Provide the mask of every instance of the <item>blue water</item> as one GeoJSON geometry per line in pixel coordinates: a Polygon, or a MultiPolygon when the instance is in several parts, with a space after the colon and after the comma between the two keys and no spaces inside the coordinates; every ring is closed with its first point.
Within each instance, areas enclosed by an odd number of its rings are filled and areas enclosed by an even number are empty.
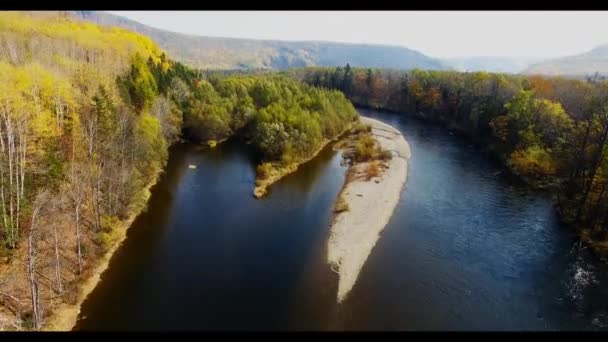
{"type": "Polygon", "coordinates": [[[401,130],[412,148],[408,180],[394,214],[367,261],[351,293],[343,304],[336,305],[337,278],[324,262],[332,205],[343,183],[345,168],[340,165],[340,155],[329,148],[295,173],[274,185],[270,195],[260,200],[253,199],[254,166],[242,144],[231,142],[212,151],[189,145],[174,146],[166,173],[154,190],[147,212],[140,216],[129,231],[127,240],[114,256],[98,287],[84,304],[77,329],[94,330],[185,330],[227,329],[300,330],[555,330],[608,329],[608,267],[579,245],[571,230],[558,222],[548,194],[530,190],[508,177],[478,148],[445,129],[402,115],[361,110],[362,114],[380,119],[401,130]]]}

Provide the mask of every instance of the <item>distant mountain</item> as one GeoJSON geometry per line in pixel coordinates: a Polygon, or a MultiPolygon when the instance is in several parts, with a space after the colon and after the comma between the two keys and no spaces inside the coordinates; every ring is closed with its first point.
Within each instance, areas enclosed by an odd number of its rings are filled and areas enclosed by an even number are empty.
{"type": "Polygon", "coordinates": [[[230,69],[284,69],[292,67],[319,66],[342,66],[348,63],[352,66],[379,68],[410,69],[415,68],[440,70],[449,69],[441,60],[432,58],[414,50],[402,47],[378,45],[336,43],[328,42],[296,42],[195,36],[167,31],[151,27],[126,18],[102,12],[90,11],[72,11],[72,15],[101,25],[122,27],[148,36],[174,58],[190,65],[203,68],[230,69]]]}
{"type": "Polygon", "coordinates": [[[568,76],[575,76],[594,75],[595,73],[604,74],[608,74],[608,44],[597,47],[587,52],[582,54],[558,58],[552,59],[536,64],[525,70],[525,73],[530,74],[561,75],[568,76]]]}
{"type": "Polygon", "coordinates": [[[481,71],[505,73],[519,73],[526,69],[532,64],[541,62],[543,58],[519,57],[459,57],[457,58],[449,58],[443,59],[443,62],[459,71],[481,71]]]}

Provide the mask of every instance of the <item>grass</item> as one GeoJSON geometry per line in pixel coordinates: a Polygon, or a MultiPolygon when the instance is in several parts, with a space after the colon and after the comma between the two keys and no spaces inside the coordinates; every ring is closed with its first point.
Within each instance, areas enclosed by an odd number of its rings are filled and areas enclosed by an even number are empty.
{"type": "Polygon", "coordinates": [[[375,160],[368,164],[366,172],[366,180],[371,180],[371,179],[379,176],[381,169],[380,171],[379,161],[375,160]]]}
{"type": "Polygon", "coordinates": [[[371,134],[367,132],[362,132],[364,133],[359,133],[356,139],[354,151],[351,157],[355,162],[367,162],[377,160],[389,160],[392,158],[392,154],[390,151],[384,150],[381,147],[371,134]]]}

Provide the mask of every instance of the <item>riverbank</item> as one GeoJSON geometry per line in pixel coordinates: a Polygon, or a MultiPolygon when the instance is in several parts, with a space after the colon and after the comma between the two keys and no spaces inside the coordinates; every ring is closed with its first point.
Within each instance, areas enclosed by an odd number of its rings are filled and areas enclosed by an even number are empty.
{"type": "Polygon", "coordinates": [[[252,195],[256,198],[260,198],[268,193],[268,188],[273,184],[284,177],[296,171],[299,167],[301,165],[313,159],[330,143],[339,140],[343,134],[351,129],[352,125],[350,125],[334,139],[324,139],[320,147],[316,150],[308,157],[285,166],[278,164],[273,164],[271,169],[266,176],[262,179],[256,176],[255,187],[252,195]]]}
{"type": "Polygon", "coordinates": [[[351,290],[366,260],[377,241],[381,232],[389,221],[395,208],[398,203],[402,189],[407,179],[408,163],[411,153],[409,145],[400,132],[393,127],[380,121],[365,117],[360,117],[363,124],[371,125],[371,133],[383,149],[392,152],[392,159],[386,162],[380,175],[369,179],[360,176],[368,166],[367,163],[356,163],[349,168],[344,187],[338,197],[337,204],[341,203],[344,209],[337,212],[332,223],[330,237],[328,243],[328,254],[327,259],[332,268],[339,276],[337,301],[341,302],[351,290]]]}
{"type": "Polygon", "coordinates": [[[590,229],[582,229],[578,232],[581,239],[586,245],[590,247],[597,256],[605,262],[608,262],[608,241],[604,240],[598,240],[593,238],[590,229]]]}
{"type": "MultiPolygon", "coordinates": [[[[76,325],[82,304],[98,284],[104,271],[108,268],[111,258],[127,237],[127,233],[133,222],[137,217],[145,208],[145,206],[132,212],[125,221],[122,222],[120,226],[116,228],[115,242],[108,250],[98,261],[98,265],[94,267],[88,278],[82,281],[78,288],[77,300],[74,304],[61,303],[56,307],[48,318],[46,323],[41,329],[45,331],[70,331],[76,325]]],[[[154,180],[144,188],[144,203],[147,203],[151,195],[151,189],[156,184],[160,177],[161,172],[154,180]]]]}

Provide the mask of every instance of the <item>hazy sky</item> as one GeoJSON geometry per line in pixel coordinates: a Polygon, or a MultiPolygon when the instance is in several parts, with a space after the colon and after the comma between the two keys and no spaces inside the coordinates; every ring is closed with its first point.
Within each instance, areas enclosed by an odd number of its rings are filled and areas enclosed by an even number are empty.
{"type": "Polygon", "coordinates": [[[430,11],[391,12],[377,11],[159,11],[113,11],[109,13],[118,14],[151,26],[176,32],[208,36],[292,40],[317,40],[343,42],[387,44],[405,46],[435,57],[482,56],[516,56],[551,57],[582,53],[598,45],[608,43],[608,11],[501,12],[466,11],[454,12],[430,11]]]}

